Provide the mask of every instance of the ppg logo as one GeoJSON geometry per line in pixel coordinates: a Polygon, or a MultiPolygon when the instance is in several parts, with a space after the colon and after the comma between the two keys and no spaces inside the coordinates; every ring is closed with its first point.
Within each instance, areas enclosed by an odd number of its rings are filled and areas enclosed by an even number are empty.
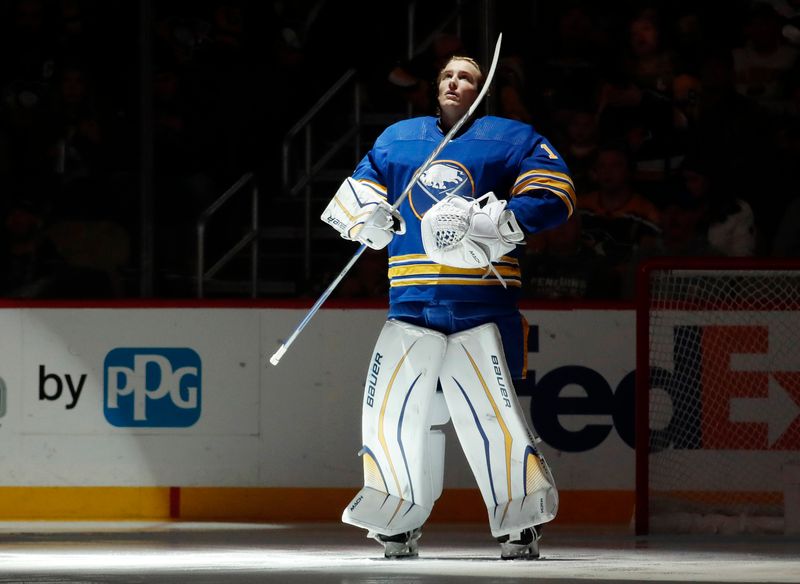
{"type": "Polygon", "coordinates": [[[108,422],[117,427],[189,427],[198,421],[201,411],[201,362],[197,352],[188,348],[117,348],[108,353],[104,362],[104,414],[108,422]]]}

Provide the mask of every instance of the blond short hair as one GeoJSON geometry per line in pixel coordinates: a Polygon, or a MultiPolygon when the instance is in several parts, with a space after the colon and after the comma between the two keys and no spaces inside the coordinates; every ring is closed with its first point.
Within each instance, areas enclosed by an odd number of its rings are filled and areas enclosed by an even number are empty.
{"type": "Polygon", "coordinates": [[[485,75],[483,70],[478,62],[471,57],[455,55],[453,55],[439,72],[436,78],[436,85],[438,86],[441,82],[444,76],[444,73],[451,62],[456,61],[463,61],[468,63],[475,67],[479,74],[478,85],[478,89],[481,89],[484,83],[485,75]]]}

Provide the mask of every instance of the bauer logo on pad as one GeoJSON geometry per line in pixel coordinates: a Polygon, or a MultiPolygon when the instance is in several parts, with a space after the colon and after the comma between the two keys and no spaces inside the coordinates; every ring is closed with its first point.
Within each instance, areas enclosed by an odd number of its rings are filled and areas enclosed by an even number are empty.
{"type": "Polygon", "coordinates": [[[109,352],[104,361],[103,404],[104,414],[108,422],[117,427],[189,427],[198,421],[201,411],[201,359],[194,350],[187,348],[118,348],[109,352]]]}

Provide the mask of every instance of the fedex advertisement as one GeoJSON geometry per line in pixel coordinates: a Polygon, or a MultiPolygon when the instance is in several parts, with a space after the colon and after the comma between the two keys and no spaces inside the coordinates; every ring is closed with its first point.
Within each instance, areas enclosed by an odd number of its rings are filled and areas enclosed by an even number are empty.
{"type": "Polygon", "coordinates": [[[654,351],[650,378],[654,393],[651,398],[652,442],[655,448],[757,451],[800,451],[800,354],[796,345],[800,322],[797,313],[754,313],[706,314],[702,313],[664,313],[654,345],[663,349],[654,351]]]}

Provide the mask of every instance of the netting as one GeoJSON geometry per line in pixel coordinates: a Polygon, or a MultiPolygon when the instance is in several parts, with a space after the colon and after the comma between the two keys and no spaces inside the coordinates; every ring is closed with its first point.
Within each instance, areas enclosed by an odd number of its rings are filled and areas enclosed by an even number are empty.
{"type": "Polygon", "coordinates": [[[437,249],[447,249],[455,245],[461,241],[469,230],[471,217],[472,213],[469,204],[464,203],[456,204],[448,202],[452,199],[448,199],[437,205],[433,226],[434,242],[437,249]]]}
{"type": "Polygon", "coordinates": [[[782,466],[800,457],[800,272],[795,270],[653,269],[649,277],[647,351],[650,370],[647,481],[650,532],[724,532],[782,531],[783,522],[782,466]]]}

